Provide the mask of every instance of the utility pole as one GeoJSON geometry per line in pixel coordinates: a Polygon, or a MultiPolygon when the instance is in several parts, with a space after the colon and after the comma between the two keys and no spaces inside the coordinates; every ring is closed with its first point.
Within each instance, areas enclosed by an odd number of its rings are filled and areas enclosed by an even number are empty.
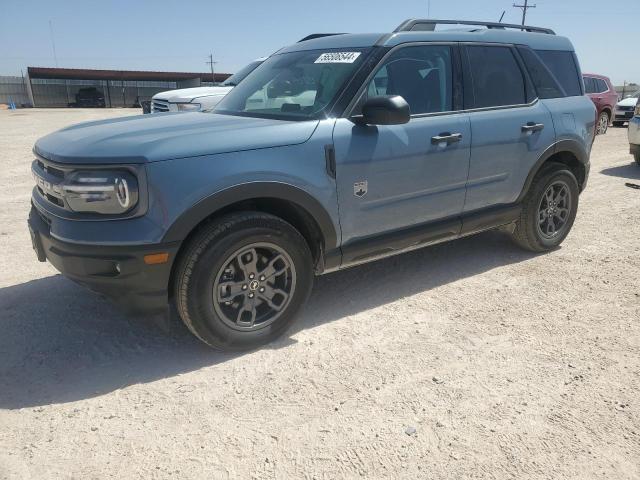
{"type": "Polygon", "coordinates": [[[522,15],[522,24],[524,27],[527,11],[530,8],[536,8],[536,5],[530,5],[528,4],[528,0],[524,0],[524,4],[523,5],[513,4],[513,7],[520,8],[521,8],[523,12],[522,15]]]}
{"type": "Polygon", "coordinates": [[[55,64],[57,68],[58,66],[58,62],[55,44],[53,29],[52,22],[53,21],[49,20],[49,24],[50,36],[55,64]]]}
{"type": "Polygon", "coordinates": [[[212,78],[212,82],[215,83],[215,80],[214,65],[219,62],[213,60],[213,55],[211,52],[209,56],[209,61],[205,62],[205,63],[210,65],[212,78]]]}

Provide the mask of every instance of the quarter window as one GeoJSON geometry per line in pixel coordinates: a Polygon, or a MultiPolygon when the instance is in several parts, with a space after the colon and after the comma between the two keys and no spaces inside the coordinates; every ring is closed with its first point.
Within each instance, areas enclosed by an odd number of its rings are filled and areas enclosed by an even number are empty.
{"type": "Polygon", "coordinates": [[[580,78],[573,53],[574,52],[568,51],[540,50],[536,50],[536,52],[561,85],[568,96],[578,96],[582,95],[582,91],[580,83],[580,78]]]}
{"type": "Polygon", "coordinates": [[[474,100],[473,104],[475,108],[480,108],[524,104],[526,103],[526,90],[524,78],[521,70],[510,47],[478,46],[467,47],[474,100]]]}
{"type": "Polygon", "coordinates": [[[438,45],[432,46],[415,46],[402,48],[391,54],[384,62],[367,86],[365,98],[386,95],[401,95],[409,105],[412,114],[417,114],[452,111],[452,72],[451,47],[438,45]]]}

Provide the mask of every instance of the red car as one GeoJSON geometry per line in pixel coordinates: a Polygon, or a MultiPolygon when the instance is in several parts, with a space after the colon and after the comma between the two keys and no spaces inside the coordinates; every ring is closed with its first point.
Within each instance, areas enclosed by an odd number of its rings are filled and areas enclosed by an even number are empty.
{"type": "Polygon", "coordinates": [[[596,134],[605,134],[613,116],[614,108],[618,100],[618,96],[609,78],[605,76],[594,74],[584,74],[583,76],[585,87],[585,92],[591,99],[594,103],[597,109],[597,119],[596,134]]]}

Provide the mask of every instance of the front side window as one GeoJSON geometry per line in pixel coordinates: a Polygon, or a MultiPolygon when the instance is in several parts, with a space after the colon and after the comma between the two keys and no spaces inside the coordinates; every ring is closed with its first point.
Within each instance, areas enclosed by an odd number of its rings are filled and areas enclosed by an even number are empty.
{"type": "Polygon", "coordinates": [[[252,62],[247,65],[225,80],[221,85],[226,86],[235,87],[254,70],[263,62],[261,60],[257,60],[252,62]]]}
{"type": "Polygon", "coordinates": [[[368,98],[385,95],[401,95],[409,105],[411,114],[420,114],[451,111],[453,98],[452,89],[452,60],[451,47],[439,45],[431,46],[414,46],[401,48],[392,53],[378,69],[367,86],[365,96],[360,103],[361,104],[368,98]]]}
{"type": "Polygon", "coordinates": [[[583,77],[585,88],[585,93],[587,94],[591,94],[596,93],[597,89],[596,88],[596,83],[594,78],[590,77],[583,77]]]}
{"type": "Polygon", "coordinates": [[[580,83],[580,78],[573,53],[574,52],[568,51],[540,50],[535,51],[563,88],[567,96],[578,96],[582,95],[582,91],[580,83]]]}
{"type": "Polygon", "coordinates": [[[501,106],[518,105],[527,103],[527,92],[524,77],[511,48],[499,46],[467,46],[471,80],[474,99],[473,104],[475,108],[481,108],[501,106]]]}
{"type": "Polygon", "coordinates": [[[272,56],[252,72],[219,103],[214,111],[218,113],[281,119],[300,120],[323,118],[348,81],[355,73],[367,55],[368,49],[351,48],[344,50],[318,50],[291,52],[272,56]]]}

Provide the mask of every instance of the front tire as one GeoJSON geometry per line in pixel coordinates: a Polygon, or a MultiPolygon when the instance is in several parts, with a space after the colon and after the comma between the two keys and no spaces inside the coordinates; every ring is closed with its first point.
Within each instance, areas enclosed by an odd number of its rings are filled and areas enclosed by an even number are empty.
{"type": "Polygon", "coordinates": [[[214,349],[228,351],[247,350],[269,343],[287,330],[308,298],[313,282],[313,270],[312,257],[307,243],[300,233],[290,224],[275,216],[258,212],[244,212],[230,215],[208,224],[191,239],[179,261],[176,272],[175,291],[176,305],[181,318],[191,332],[214,349]]]}
{"type": "Polygon", "coordinates": [[[534,252],[542,252],[552,250],[562,243],[571,229],[577,212],[579,196],[579,188],[575,176],[563,164],[551,163],[537,174],[524,200],[521,214],[513,234],[514,241],[521,247],[534,252]]]}
{"type": "Polygon", "coordinates": [[[609,117],[608,113],[604,111],[600,113],[597,124],[596,135],[602,135],[606,133],[609,125],[610,120],[609,117]]]}

